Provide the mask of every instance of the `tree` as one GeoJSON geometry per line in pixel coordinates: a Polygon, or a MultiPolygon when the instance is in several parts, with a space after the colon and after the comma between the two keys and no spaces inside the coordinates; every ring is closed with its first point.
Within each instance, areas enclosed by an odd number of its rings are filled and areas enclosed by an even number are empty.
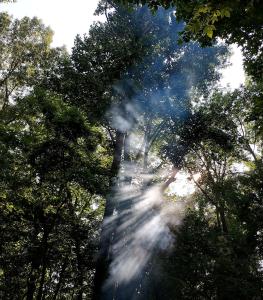
{"type": "Polygon", "coordinates": [[[42,22],[36,18],[31,19],[27,17],[25,17],[20,20],[14,19],[6,13],[0,13],[0,42],[1,46],[0,55],[1,60],[0,89],[0,98],[2,110],[6,106],[15,101],[16,98],[22,96],[29,91],[35,85],[45,78],[45,74],[51,66],[57,54],[66,50],[60,49],[51,49],[50,45],[52,41],[52,37],[53,33],[50,28],[44,26],[42,22]]]}
{"type": "MultiPolygon", "coordinates": [[[[217,89],[218,66],[224,66],[228,53],[225,44],[213,44],[219,24],[224,33],[235,13],[232,9],[228,18],[227,2],[218,8],[212,0],[206,9],[196,12],[207,5],[177,1],[177,14],[191,8],[196,20],[203,20],[202,26],[209,26],[209,17],[218,9],[220,13],[214,21],[213,36],[206,27],[192,33],[189,20],[186,27],[176,19],[173,9],[155,8],[155,15],[145,6],[126,8],[113,2],[101,1],[96,13],[105,13],[107,22],[94,24],[87,36],[77,37],[71,56],[64,49],[50,49],[51,31],[38,20],[26,18],[13,21],[7,14],[2,14],[1,54],[3,70],[1,80],[0,162],[2,170],[0,177],[0,297],[6,299],[113,299],[258,299],[262,294],[262,152],[261,83],[255,72],[247,85],[233,92],[224,94],[217,89]],[[195,194],[186,198],[166,193],[180,169],[197,185],[195,194]],[[186,41],[194,33],[197,40],[180,43],[182,33],[186,41]]],[[[171,1],[152,2],[169,6],[171,1]]],[[[249,27],[241,27],[250,34],[249,27]]],[[[245,10],[242,3],[239,11],[245,10]]]]}
{"type": "MultiPolygon", "coordinates": [[[[181,230],[176,233],[177,239],[174,255],[171,256],[173,263],[165,262],[171,266],[171,273],[169,273],[176,285],[172,296],[181,299],[191,299],[195,297],[205,298],[231,299],[235,298],[244,299],[252,299],[259,296],[262,292],[262,272],[260,268],[261,255],[258,250],[261,246],[261,238],[258,236],[262,225],[258,219],[256,211],[259,212],[263,209],[260,200],[261,191],[258,185],[262,184],[261,177],[262,168],[260,150],[256,153],[253,149],[255,144],[261,149],[261,140],[258,136],[252,122],[248,120],[251,113],[250,99],[244,91],[236,91],[232,94],[214,94],[209,101],[195,108],[202,114],[198,118],[201,130],[198,136],[186,127],[181,127],[181,132],[176,131],[179,137],[172,148],[180,150],[182,146],[187,147],[181,162],[189,173],[191,179],[195,181],[199,191],[195,194],[196,205],[190,209],[181,230]],[[245,172],[235,168],[241,168],[242,164],[249,166],[245,172]],[[201,178],[197,181],[193,175],[198,172],[201,178]],[[191,264],[185,268],[185,261],[191,264]],[[190,273],[189,268],[193,268],[190,273]]],[[[189,126],[197,127],[191,121],[189,126]]]]}
{"type": "Polygon", "coordinates": [[[99,210],[92,210],[91,203],[95,201],[94,194],[103,194],[104,184],[104,165],[96,148],[101,141],[102,135],[98,129],[89,125],[82,113],[76,107],[71,107],[63,102],[60,96],[36,89],[32,94],[20,100],[11,110],[11,114],[6,114],[1,123],[1,156],[4,169],[1,178],[1,212],[2,218],[1,231],[2,249],[1,253],[2,277],[5,288],[2,295],[5,299],[13,299],[16,289],[8,290],[9,284],[15,284],[21,295],[25,293],[27,299],[42,299],[45,293],[51,293],[56,291],[57,296],[63,286],[61,280],[67,282],[68,276],[73,277],[74,288],[72,292],[81,296],[89,290],[84,287],[84,273],[93,271],[91,266],[82,264],[88,255],[92,257],[96,242],[96,220],[99,210]],[[84,234],[93,234],[93,239],[88,237],[84,234]],[[62,274],[70,271],[69,275],[62,274]]]}
{"type": "MultiPolygon", "coordinates": [[[[76,78],[73,82],[75,98],[91,118],[99,120],[108,131],[113,143],[113,160],[110,175],[110,187],[117,178],[117,185],[120,184],[117,174],[123,164],[122,153],[126,163],[142,163],[146,173],[151,166],[148,157],[156,142],[161,140],[161,136],[165,133],[164,129],[168,122],[176,122],[177,118],[187,117],[189,108],[190,88],[196,88],[201,93],[207,93],[209,89],[209,83],[215,82],[218,78],[218,74],[212,66],[223,61],[226,54],[226,48],[221,46],[203,50],[195,43],[181,46],[177,45],[178,31],[182,28],[182,24],[177,24],[171,14],[160,9],[156,16],[152,16],[149,10],[144,7],[132,13],[125,11],[122,7],[114,6],[113,12],[107,9],[113,9],[102,3],[100,8],[102,11],[107,10],[107,23],[95,25],[91,30],[89,35],[81,39],[77,37],[72,55],[74,72],[70,78],[76,78]],[[133,150],[128,138],[137,132],[144,138],[141,149],[133,150]],[[190,60],[194,69],[186,67],[190,60]],[[104,119],[107,111],[108,118],[104,119]]],[[[97,269],[98,282],[95,282],[97,297],[106,278],[111,259],[109,254],[113,233],[106,230],[106,235],[102,230],[102,243],[100,257],[100,265],[97,269]]],[[[104,218],[111,217],[116,206],[112,192],[107,198],[104,218]]],[[[131,183],[132,176],[126,180],[131,183]]],[[[66,93],[71,93],[70,88],[66,93]]]]}
{"type": "Polygon", "coordinates": [[[146,4],[155,12],[160,5],[165,8],[176,7],[176,16],[179,21],[186,21],[186,26],[182,32],[182,39],[186,41],[193,40],[198,40],[203,45],[210,45],[217,37],[225,40],[229,43],[236,43],[243,48],[243,52],[245,59],[245,65],[248,73],[258,80],[262,79],[262,45],[263,35],[262,37],[263,7],[261,1],[224,1],[224,4],[217,1],[185,1],[177,0],[143,1],[131,0],[125,1],[118,1],[127,4],[127,3],[146,4]]]}
{"type": "Polygon", "coordinates": [[[94,254],[98,246],[98,231],[107,183],[106,177],[110,159],[105,148],[103,130],[88,121],[84,113],[61,94],[53,92],[48,88],[48,80],[62,60],[66,61],[68,56],[63,49],[50,49],[51,31],[43,26],[39,20],[26,18],[12,22],[8,15],[1,14],[4,24],[2,34],[1,63],[3,67],[2,77],[3,105],[1,112],[0,132],[1,130],[0,147],[2,172],[0,177],[1,217],[1,238],[0,274],[1,298],[10,299],[43,299],[47,297],[54,299],[71,296],[79,299],[90,294],[94,267],[94,254]]]}

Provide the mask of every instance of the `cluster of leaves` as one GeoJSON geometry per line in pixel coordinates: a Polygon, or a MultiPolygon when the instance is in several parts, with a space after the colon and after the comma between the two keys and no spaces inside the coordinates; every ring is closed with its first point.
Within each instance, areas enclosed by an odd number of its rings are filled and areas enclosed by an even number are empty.
{"type": "Polygon", "coordinates": [[[225,39],[228,43],[236,43],[242,47],[245,60],[245,64],[247,72],[257,79],[262,79],[262,44],[263,38],[262,34],[263,12],[263,5],[262,1],[238,0],[234,0],[220,2],[215,0],[199,1],[169,0],[147,0],[143,1],[135,0],[118,0],[125,5],[132,4],[143,5],[147,4],[154,12],[161,6],[167,9],[174,7],[177,19],[186,22],[186,26],[182,32],[182,38],[184,41],[197,40],[204,45],[209,45],[217,38],[225,39]]]}

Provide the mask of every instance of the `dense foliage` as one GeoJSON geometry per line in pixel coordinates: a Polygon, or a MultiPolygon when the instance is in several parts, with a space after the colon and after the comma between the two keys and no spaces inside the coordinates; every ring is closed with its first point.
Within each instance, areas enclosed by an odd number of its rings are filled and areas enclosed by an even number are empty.
{"type": "Polygon", "coordinates": [[[225,39],[229,43],[236,43],[243,48],[243,51],[247,72],[258,79],[262,79],[262,51],[263,37],[262,33],[263,13],[263,2],[259,0],[253,1],[248,0],[222,1],[211,0],[203,1],[165,0],[119,0],[118,2],[125,4],[132,3],[137,4],[147,4],[153,11],[157,10],[159,6],[169,9],[173,7],[178,20],[186,22],[186,26],[181,33],[182,40],[188,41],[192,39],[197,40],[204,45],[209,45],[217,38],[225,39]]]}
{"type": "Polygon", "coordinates": [[[263,292],[262,264],[263,258],[263,173],[262,150],[263,129],[262,74],[262,31],[257,29],[262,26],[262,14],[260,1],[227,1],[218,8],[216,1],[106,1],[99,2],[96,14],[105,14],[107,21],[95,23],[84,37],[77,36],[71,55],[63,48],[51,48],[52,31],[36,18],[14,19],[6,13],[0,13],[0,166],[0,299],[13,299],[148,299],[261,299],[263,292]],[[225,44],[216,42],[216,37],[226,38],[228,43],[238,42],[243,47],[249,79],[245,85],[232,92],[225,92],[219,87],[220,69],[226,65],[229,52],[225,44]],[[180,197],[171,187],[179,171],[195,186],[195,193],[180,197]],[[146,6],[124,6],[118,3],[148,3],[155,13],[146,6]],[[170,4],[176,4],[176,16],[170,4]]]}

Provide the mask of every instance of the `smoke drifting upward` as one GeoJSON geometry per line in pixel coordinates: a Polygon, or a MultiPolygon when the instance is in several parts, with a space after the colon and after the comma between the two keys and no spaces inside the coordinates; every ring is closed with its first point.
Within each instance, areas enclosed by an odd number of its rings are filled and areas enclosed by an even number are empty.
{"type": "MultiPolygon", "coordinates": [[[[165,201],[163,195],[165,184],[150,184],[153,178],[152,174],[141,174],[144,180],[143,186],[121,182],[114,197],[116,208],[112,217],[105,220],[106,226],[113,236],[111,253],[112,259],[110,266],[109,277],[104,287],[104,299],[147,299],[144,290],[153,267],[152,261],[154,257],[159,252],[169,251],[172,248],[175,241],[170,229],[180,225],[183,219],[187,202],[185,201],[165,201]]],[[[135,165],[133,169],[129,165],[129,170],[138,176],[138,171],[135,165]]],[[[167,180],[174,181],[173,177],[167,180]]]]}
{"type": "MultiPolygon", "coordinates": [[[[162,177],[158,172],[163,168],[162,163],[174,163],[178,168],[181,157],[174,153],[174,147],[170,147],[171,141],[179,139],[178,128],[192,115],[191,96],[193,91],[203,95],[209,92],[209,86],[218,79],[218,74],[214,66],[219,64],[226,51],[225,46],[202,48],[196,43],[178,44],[179,33],[183,28],[183,24],[176,21],[173,11],[159,9],[154,16],[144,5],[136,9],[131,13],[118,8],[116,12],[109,13],[109,22],[115,20],[111,25],[111,32],[116,40],[114,44],[118,41],[124,46],[123,53],[118,54],[117,61],[129,60],[130,64],[123,71],[110,89],[111,107],[106,115],[109,131],[114,147],[114,156],[113,160],[115,181],[116,185],[106,202],[105,217],[102,232],[102,261],[106,262],[103,266],[109,267],[109,275],[104,285],[101,299],[126,299],[148,299],[146,291],[148,278],[153,275],[154,259],[159,253],[171,250],[175,242],[171,229],[180,225],[183,219],[187,202],[164,200],[164,191],[174,179],[175,173],[163,184],[156,184],[156,177],[162,177]],[[129,44],[123,44],[125,40],[132,41],[132,48],[126,49],[129,44]],[[128,56],[135,50],[135,54],[128,56]]],[[[186,148],[183,144],[183,155],[186,148]]]]}

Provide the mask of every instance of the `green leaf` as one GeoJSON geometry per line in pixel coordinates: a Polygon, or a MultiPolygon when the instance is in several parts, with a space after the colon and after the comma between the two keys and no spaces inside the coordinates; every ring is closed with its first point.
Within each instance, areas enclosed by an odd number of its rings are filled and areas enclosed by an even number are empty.
{"type": "Polygon", "coordinates": [[[224,16],[229,18],[230,16],[230,10],[227,8],[225,8],[221,10],[221,16],[224,17],[224,16]]]}
{"type": "Polygon", "coordinates": [[[213,36],[213,31],[215,27],[212,25],[210,26],[206,26],[204,29],[205,34],[210,38],[214,37],[213,36]]]}

